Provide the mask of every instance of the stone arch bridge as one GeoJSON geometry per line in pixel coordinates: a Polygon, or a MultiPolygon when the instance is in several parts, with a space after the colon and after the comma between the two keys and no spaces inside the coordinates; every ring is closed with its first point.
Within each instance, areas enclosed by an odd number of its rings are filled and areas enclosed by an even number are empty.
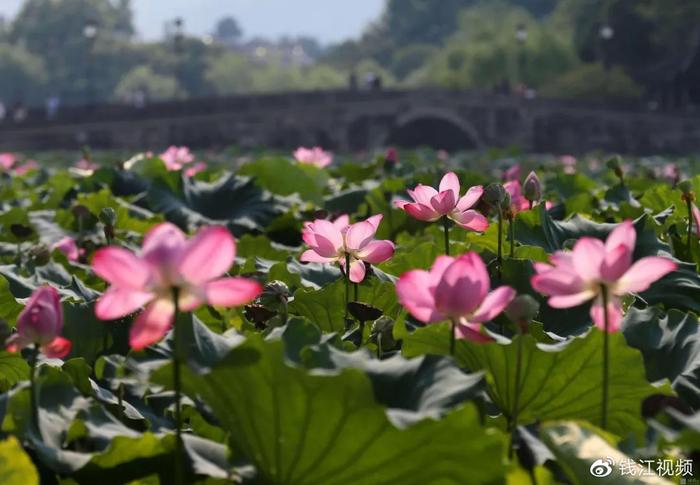
{"type": "Polygon", "coordinates": [[[597,150],[636,154],[684,154],[697,152],[700,147],[700,116],[687,113],[656,113],[633,106],[610,106],[541,99],[527,100],[511,96],[469,91],[427,90],[324,91],[242,96],[156,103],[140,108],[118,105],[63,108],[55,119],[47,120],[42,110],[30,110],[27,119],[21,122],[6,120],[0,123],[0,150],[76,149],[86,144],[97,149],[156,150],[171,144],[186,145],[195,148],[214,148],[227,146],[291,148],[301,145],[319,145],[337,151],[371,149],[389,145],[412,147],[424,145],[451,150],[511,146],[516,145],[528,152],[575,153],[597,150]]]}

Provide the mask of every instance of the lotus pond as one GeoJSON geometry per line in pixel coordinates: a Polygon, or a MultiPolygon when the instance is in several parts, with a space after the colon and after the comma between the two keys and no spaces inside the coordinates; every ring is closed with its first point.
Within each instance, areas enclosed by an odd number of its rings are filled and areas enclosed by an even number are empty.
{"type": "Polygon", "coordinates": [[[87,156],[75,164],[63,154],[44,154],[33,160],[13,154],[0,154],[0,482],[4,485],[124,483],[417,484],[697,483],[700,449],[700,214],[694,200],[700,189],[699,163],[692,159],[450,154],[423,150],[343,158],[312,148],[289,153],[193,153],[175,146],[162,154],[87,156]]]}

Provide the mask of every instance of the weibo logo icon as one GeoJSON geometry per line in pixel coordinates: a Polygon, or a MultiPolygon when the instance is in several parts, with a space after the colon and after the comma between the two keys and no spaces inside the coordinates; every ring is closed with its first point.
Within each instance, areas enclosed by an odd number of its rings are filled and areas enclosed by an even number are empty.
{"type": "Polygon", "coordinates": [[[614,459],[607,457],[604,459],[599,459],[594,462],[591,466],[589,470],[592,476],[599,478],[603,478],[608,476],[612,474],[615,463],[614,459]]]}

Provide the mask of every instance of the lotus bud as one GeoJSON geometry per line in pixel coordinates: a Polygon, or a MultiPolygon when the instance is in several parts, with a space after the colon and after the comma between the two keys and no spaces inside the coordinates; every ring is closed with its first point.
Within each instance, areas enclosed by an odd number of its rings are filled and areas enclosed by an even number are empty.
{"type": "Polygon", "coordinates": [[[106,207],[101,210],[99,215],[99,219],[104,225],[113,227],[116,223],[117,217],[116,211],[110,207],[106,207]]]}
{"type": "Polygon", "coordinates": [[[618,178],[622,180],[623,178],[623,173],[621,164],[621,160],[619,156],[616,156],[606,161],[606,166],[613,171],[618,178]]]}
{"type": "Polygon", "coordinates": [[[47,264],[50,260],[51,256],[51,252],[49,248],[46,244],[41,243],[35,245],[30,248],[29,252],[29,256],[36,266],[43,266],[47,264]]]}
{"type": "Polygon", "coordinates": [[[510,193],[506,192],[500,204],[501,209],[504,213],[508,212],[509,213],[511,209],[512,198],[511,197],[510,193]]]}
{"type": "Polygon", "coordinates": [[[525,198],[533,204],[539,202],[542,198],[542,186],[540,181],[537,175],[533,170],[528,175],[523,184],[523,194],[525,198]]]}
{"type": "Polygon", "coordinates": [[[483,193],[482,199],[492,207],[497,207],[502,206],[502,204],[505,199],[509,195],[505,189],[501,184],[493,183],[486,186],[483,193]]]}
{"type": "Polygon", "coordinates": [[[395,148],[390,147],[386,151],[384,157],[384,167],[389,170],[393,169],[397,165],[399,161],[398,154],[395,148]]]}
{"type": "Polygon", "coordinates": [[[60,336],[63,326],[63,313],[58,292],[53,287],[46,285],[34,291],[22,312],[18,315],[16,327],[17,331],[7,341],[9,350],[16,351],[33,344],[40,346],[42,351],[49,357],[63,357],[70,353],[71,343],[60,336]]]}
{"type": "Polygon", "coordinates": [[[508,306],[505,311],[505,313],[509,319],[520,326],[524,331],[529,323],[535,318],[539,310],[539,304],[531,295],[523,294],[515,298],[508,306]]]}
{"type": "Polygon", "coordinates": [[[684,180],[678,184],[678,188],[682,191],[682,199],[687,202],[688,201],[692,202],[695,201],[695,197],[694,186],[690,180],[684,180]]]}

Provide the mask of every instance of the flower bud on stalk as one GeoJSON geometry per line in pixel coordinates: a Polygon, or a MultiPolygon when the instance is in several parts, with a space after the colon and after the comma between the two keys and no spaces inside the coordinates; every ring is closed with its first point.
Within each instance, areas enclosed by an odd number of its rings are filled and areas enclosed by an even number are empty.
{"type": "Polygon", "coordinates": [[[505,311],[505,313],[510,320],[518,325],[523,334],[527,332],[528,325],[536,316],[539,311],[539,303],[532,296],[525,294],[516,297],[508,306],[505,311]]]}
{"type": "Polygon", "coordinates": [[[485,187],[484,192],[482,198],[486,202],[491,206],[495,208],[502,207],[505,200],[509,195],[505,189],[501,184],[493,183],[485,187]]]}
{"type": "Polygon", "coordinates": [[[537,175],[534,171],[531,171],[525,180],[523,184],[523,194],[526,199],[533,205],[541,201],[542,197],[542,186],[540,181],[537,175]]]}
{"type": "Polygon", "coordinates": [[[63,314],[59,294],[53,287],[46,285],[35,290],[24,309],[18,317],[16,326],[17,332],[7,340],[8,350],[16,352],[33,344],[39,346],[42,352],[49,357],[56,358],[61,358],[70,353],[71,345],[70,341],[60,336],[63,326],[63,314]]]}
{"type": "Polygon", "coordinates": [[[606,166],[613,171],[616,176],[620,179],[620,183],[624,185],[624,176],[621,164],[620,163],[620,158],[621,157],[617,156],[610,159],[606,162],[606,166]]]}

